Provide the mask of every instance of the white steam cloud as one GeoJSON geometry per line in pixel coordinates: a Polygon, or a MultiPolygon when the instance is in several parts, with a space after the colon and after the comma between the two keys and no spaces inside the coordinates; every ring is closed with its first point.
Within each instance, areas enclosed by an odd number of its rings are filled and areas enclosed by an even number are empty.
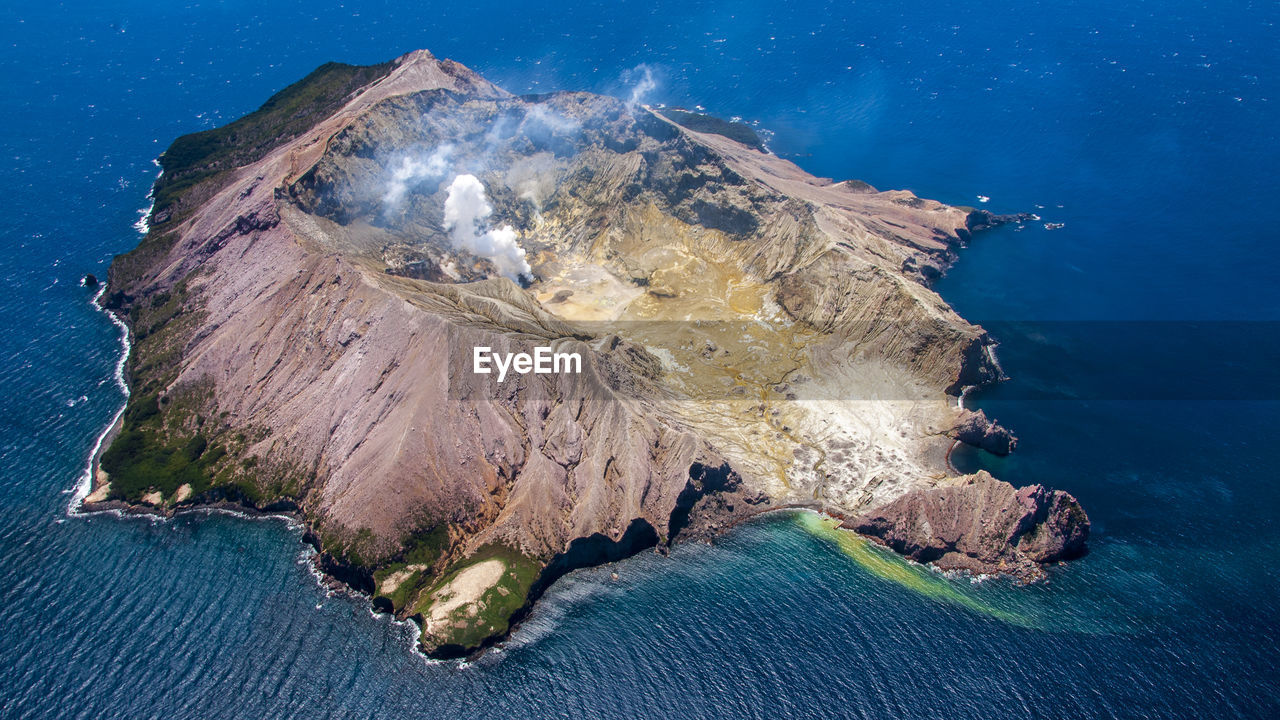
{"type": "Polygon", "coordinates": [[[531,275],[531,268],[526,259],[526,251],[519,246],[516,231],[508,225],[481,232],[480,228],[494,211],[487,199],[483,184],[473,174],[463,174],[457,176],[450,185],[444,207],[444,228],[450,231],[454,248],[464,250],[491,261],[502,275],[518,282],[520,275],[531,275]]]}
{"type": "Polygon", "coordinates": [[[453,145],[442,145],[425,158],[405,156],[393,171],[383,198],[384,205],[390,208],[398,207],[411,186],[425,179],[443,176],[447,168],[448,159],[453,149],[453,145]]]}
{"type": "Polygon", "coordinates": [[[555,190],[555,172],[556,166],[554,156],[547,151],[516,160],[507,171],[505,177],[506,184],[517,192],[517,197],[530,203],[533,207],[536,218],[540,219],[544,202],[555,190]]]}
{"type": "Polygon", "coordinates": [[[540,104],[530,108],[521,122],[519,130],[527,132],[544,129],[556,134],[565,136],[576,135],[581,132],[581,122],[540,104]]]}
{"type": "Polygon", "coordinates": [[[639,79],[632,88],[627,103],[629,107],[634,107],[640,104],[643,98],[657,88],[657,83],[649,66],[642,64],[634,68],[629,75],[640,74],[639,79]]]}

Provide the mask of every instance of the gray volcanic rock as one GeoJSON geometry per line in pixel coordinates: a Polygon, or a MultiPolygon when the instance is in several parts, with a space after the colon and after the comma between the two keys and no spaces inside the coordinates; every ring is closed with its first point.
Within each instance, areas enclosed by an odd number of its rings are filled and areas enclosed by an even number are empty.
{"type": "Polygon", "coordinates": [[[1075,558],[1083,553],[1091,524],[1084,511],[1072,495],[1035,485],[1017,489],[983,471],[931,488],[920,488],[875,511],[847,521],[844,525],[917,561],[931,563],[943,569],[1006,573],[1031,580],[1043,574],[1039,564],[1075,558]]]}
{"type": "Polygon", "coordinates": [[[977,447],[999,456],[1006,456],[1017,447],[1017,438],[1012,432],[998,423],[988,418],[982,410],[972,411],[965,410],[952,433],[953,437],[963,443],[977,447]]]}

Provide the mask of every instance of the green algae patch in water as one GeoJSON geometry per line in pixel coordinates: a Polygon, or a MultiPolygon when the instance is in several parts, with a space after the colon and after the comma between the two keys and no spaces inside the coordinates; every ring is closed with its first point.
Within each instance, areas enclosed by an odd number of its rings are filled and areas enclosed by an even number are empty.
{"type": "Polygon", "coordinates": [[[863,569],[877,577],[897,584],[932,599],[957,605],[977,613],[989,616],[1016,626],[1034,629],[1046,629],[1036,620],[1018,613],[996,607],[971,596],[955,582],[923,566],[914,564],[881,548],[852,532],[840,528],[837,520],[811,512],[799,512],[794,515],[795,522],[811,535],[834,545],[863,569]]]}

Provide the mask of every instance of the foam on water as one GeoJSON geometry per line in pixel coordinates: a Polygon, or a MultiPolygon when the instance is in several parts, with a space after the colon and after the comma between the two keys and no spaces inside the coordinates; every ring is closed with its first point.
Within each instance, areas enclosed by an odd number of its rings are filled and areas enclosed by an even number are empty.
{"type": "Polygon", "coordinates": [[[127,326],[112,313],[101,307],[100,300],[108,288],[104,281],[93,298],[92,306],[107,317],[119,329],[121,351],[114,368],[114,378],[117,386],[123,394],[124,398],[112,419],[97,436],[87,458],[84,470],[72,491],[72,498],[67,507],[67,513],[74,513],[78,511],[85,498],[89,495],[92,489],[95,462],[107,437],[123,416],[130,391],[125,376],[125,368],[131,348],[130,334],[127,326]]]}

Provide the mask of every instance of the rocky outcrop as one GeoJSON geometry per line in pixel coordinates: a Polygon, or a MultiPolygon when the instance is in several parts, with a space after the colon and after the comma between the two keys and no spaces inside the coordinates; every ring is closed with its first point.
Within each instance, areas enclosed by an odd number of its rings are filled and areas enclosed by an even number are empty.
{"type": "Polygon", "coordinates": [[[883,507],[846,522],[845,526],[919,562],[932,563],[942,569],[1006,573],[1028,580],[1042,576],[1041,564],[1079,557],[1084,551],[1091,524],[1081,506],[1071,495],[1036,485],[1016,489],[983,471],[934,487],[916,489],[883,507]]]}
{"type": "Polygon", "coordinates": [[[964,410],[951,434],[956,440],[982,449],[999,456],[1006,456],[1017,447],[1017,438],[1012,432],[998,423],[989,419],[983,410],[972,411],[964,410]]]}
{"type": "MultiPolygon", "coordinates": [[[[328,65],[226,130],[177,141],[167,153],[149,233],[137,249],[113,261],[104,303],[128,322],[134,339],[128,367],[133,392],[118,435],[100,461],[109,500],[165,508],[235,500],[251,507],[295,507],[328,565],[385,594],[378,607],[429,621],[427,647],[460,653],[493,641],[561,571],[685,538],[707,536],[768,507],[815,502],[844,516],[894,505],[945,474],[946,433],[956,426],[955,393],[999,377],[986,331],[960,318],[927,284],[949,265],[973,224],[972,212],[900,192],[816,178],[765,149],[737,126],[584,93],[515,97],[459,64],[420,51],[373,68],[328,65]],[[506,354],[547,347],[580,355],[582,372],[497,376],[472,372],[475,347],[506,354]]],[[[978,557],[1003,558],[1009,538],[990,536],[993,548],[968,556],[986,572],[978,557]]],[[[1002,435],[987,424],[982,437],[998,450],[1002,435]]]]}
{"type": "Polygon", "coordinates": [[[966,227],[971,233],[1008,224],[1014,224],[1038,220],[1037,216],[1031,213],[995,214],[986,210],[972,210],[966,218],[966,227]]]}

